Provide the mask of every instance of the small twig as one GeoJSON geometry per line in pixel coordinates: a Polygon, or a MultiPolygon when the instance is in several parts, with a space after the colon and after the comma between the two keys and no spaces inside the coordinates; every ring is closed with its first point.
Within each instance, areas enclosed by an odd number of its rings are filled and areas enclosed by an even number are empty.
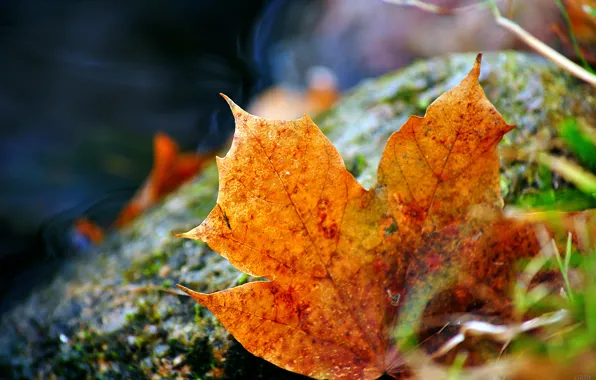
{"type": "Polygon", "coordinates": [[[545,314],[539,317],[531,319],[525,322],[508,326],[504,325],[497,325],[480,321],[471,321],[464,323],[460,329],[460,332],[448,341],[430,356],[436,358],[446,354],[464,341],[468,337],[487,337],[503,344],[507,344],[522,333],[542,327],[559,323],[569,320],[569,312],[564,309],[551,313],[545,314]]]}
{"type": "Polygon", "coordinates": [[[538,163],[547,167],[558,174],[566,180],[572,183],[585,193],[596,196],[596,176],[576,163],[564,157],[560,157],[545,153],[540,153],[537,158],[538,163]]]}
{"type": "Polygon", "coordinates": [[[495,0],[489,0],[474,4],[458,8],[446,8],[431,4],[418,0],[382,0],[387,3],[404,6],[410,6],[430,13],[444,15],[450,15],[486,6],[488,6],[493,14],[496,23],[503,28],[515,35],[538,53],[550,60],[558,66],[567,71],[572,75],[596,87],[596,76],[570,60],[535,37],[513,21],[503,16],[497,6],[495,0]]]}
{"type": "Polygon", "coordinates": [[[130,284],[121,286],[119,285],[105,285],[87,284],[76,288],[71,294],[71,296],[78,296],[84,293],[88,292],[99,291],[114,290],[117,292],[125,292],[144,293],[152,291],[159,291],[167,293],[174,295],[183,296],[188,296],[187,294],[177,289],[156,285],[150,284],[146,285],[142,285],[130,284]]]}
{"type": "Polygon", "coordinates": [[[554,63],[576,77],[583,80],[596,88],[596,76],[570,60],[535,37],[513,21],[502,16],[494,0],[489,1],[489,7],[491,10],[497,24],[514,34],[537,52],[553,62],[554,63]]]}
{"type": "Polygon", "coordinates": [[[419,0],[381,0],[387,3],[402,6],[408,6],[416,8],[424,11],[430,13],[442,15],[452,15],[458,13],[464,12],[477,9],[488,5],[489,1],[483,1],[479,3],[455,8],[448,8],[433,4],[429,4],[419,0]]]}
{"type": "Polygon", "coordinates": [[[177,289],[156,285],[126,285],[118,288],[118,290],[139,293],[147,292],[152,291],[157,291],[164,292],[175,295],[184,296],[188,296],[187,294],[177,289]]]}

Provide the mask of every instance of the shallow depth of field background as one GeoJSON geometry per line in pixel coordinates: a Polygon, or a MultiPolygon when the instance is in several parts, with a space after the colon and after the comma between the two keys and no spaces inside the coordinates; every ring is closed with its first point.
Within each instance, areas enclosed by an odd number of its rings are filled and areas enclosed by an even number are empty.
{"type": "MultiPolygon", "coordinates": [[[[274,0],[270,1],[220,0],[129,1],[9,0],[0,3],[0,267],[2,271],[0,295],[10,286],[24,288],[43,277],[30,271],[45,267],[48,271],[76,246],[86,245],[71,234],[73,220],[84,215],[102,225],[110,222],[147,175],[152,165],[152,138],[156,131],[166,132],[186,150],[207,150],[223,145],[233,131],[233,122],[219,92],[225,93],[245,107],[262,91],[274,85],[304,91],[310,68],[323,65],[335,75],[339,91],[346,91],[365,78],[379,76],[420,58],[458,51],[484,51],[525,47],[495,25],[487,9],[445,17],[385,3],[380,0],[274,0]]],[[[513,1],[515,20],[538,37],[555,47],[559,46],[552,27],[562,18],[554,2],[537,0],[513,1]]],[[[438,0],[432,3],[454,8],[474,1],[438,0]]]]}

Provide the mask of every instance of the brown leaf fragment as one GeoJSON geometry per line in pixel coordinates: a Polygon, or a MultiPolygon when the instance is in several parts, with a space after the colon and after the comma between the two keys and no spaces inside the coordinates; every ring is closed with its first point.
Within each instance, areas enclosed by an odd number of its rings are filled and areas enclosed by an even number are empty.
{"type": "MultiPolygon", "coordinates": [[[[236,130],[230,152],[217,160],[220,183],[217,204],[203,224],[180,236],[204,241],[241,271],[268,279],[209,294],[178,287],[212,311],[237,340],[251,352],[285,369],[320,379],[375,379],[386,373],[396,378],[408,372],[396,329],[410,325],[413,331],[424,331],[423,316],[467,311],[482,301],[508,306],[508,290],[517,258],[535,255],[541,249],[534,232],[534,222],[506,219],[502,212],[503,202],[499,189],[499,159],[496,145],[511,128],[489,102],[479,84],[480,54],[465,80],[430,105],[424,118],[411,117],[389,140],[381,158],[377,183],[367,191],[346,170],[339,153],[308,116],[289,121],[268,120],[250,115],[226,97],[236,120],[236,130]]],[[[446,338],[430,346],[438,347],[446,338]]]]}
{"type": "Polygon", "coordinates": [[[102,228],[88,219],[83,217],[76,219],[73,226],[74,231],[78,234],[86,238],[94,244],[98,244],[102,242],[104,237],[104,232],[102,228]]]}
{"type": "Polygon", "coordinates": [[[341,96],[337,87],[337,81],[334,73],[328,69],[323,67],[313,67],[307,73],[307,87],[306,92],[292,90],[284,86],[278,86],[267,89],[258,95],[249,106],[248,110],[251,114],[266,118],[277,119],[284,119],[300,117],[304,113],[313,115],[323,112],[331,108],[341,96]]]}
{"type": "Polygon", "coordinates": [[[126,225],[140,214],[146,209],[152,206],[181,185],[195,176],[212,156],[211,154],[201,155],[194,153],[179,153],[178,145],[168,136],[162,133],[157,133],[154,138],[154,162],[152,170],[144,184],[121,212],[114,224],[119,228],[126,225]]]}

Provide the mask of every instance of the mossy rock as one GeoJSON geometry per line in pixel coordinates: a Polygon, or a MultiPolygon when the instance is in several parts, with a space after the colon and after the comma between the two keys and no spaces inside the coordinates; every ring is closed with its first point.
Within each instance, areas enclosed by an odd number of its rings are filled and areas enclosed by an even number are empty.
{"type": "MultiPolygon", "coordinates": [[[[173,284],[181,283],[200,291],[211,292],[251,280],[203,244],[174,237],[171,231],[185,231],[199,224],[215,204],[217,193],[217,171],[212,165],[195,181],[181,188],[154,209],[141,216],[130,228],[112,236],[101,246],[83,253],[65,264],[49,284],[35,291],[27,300],[4,315],[0,332],[0,378],[174,378],[178,377],[244,379],[277,379],[304,378],[277,368],[249,354],[231,338],[210,312],[176,291],[173,284]]],[[[436,97],[458,83],[473,65],[475,55],[461,54],[419,62],[397,72],[363,83],[344,98],[336,108],[318,117],[318,123],[342,154],[349,170],[367,187],[372,184],[383,146],[389,135],[403,124],[409,115],[423,115],[426,108],[436,97]]],[[[519,52],[485,54],[481,79],[487,95],[508,122],[519,126],[502,142],[506,146],[529,146],[537,141],[548,141],[556,137],[558,124],[571,117],[596,125],[596,91],[572,78],[540,57],[519,52]]],[[[507,202],[515,202],[519,194],[532,189],[555,188],[566,185],[553,175],[545,181],[535,166],[526,163],[504,164],[502,182],[507,202]]]]}

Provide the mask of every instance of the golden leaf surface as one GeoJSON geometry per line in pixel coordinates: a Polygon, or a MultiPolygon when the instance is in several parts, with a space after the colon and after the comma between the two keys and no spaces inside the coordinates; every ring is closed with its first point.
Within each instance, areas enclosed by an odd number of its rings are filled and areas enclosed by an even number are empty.
{"type": "Polygon", "coordinates": [[[271,280],[250,283],[211,294],[204,294],[179,286],[197,301],[211,310],[234,337],[250,352],[288,370],[321,379],[375,379],[386,373],[397,377],[402,363],[394,332],[397,324],[415,323],[422,313],[410,305],[421,299],[443,312],[447,303],[467,298],[460,292],[446,298],[431,299],[446,287],[473,287],[472,297],[489,297],[504,293],[514,259],[537,254],[539,246],[527,223],[503,219],[499,182],[499,162],[497,144],[511,128],[487,99],[478,82],[480,54],[471,71],[461,83],[430,105],[424,118],[412,117],[388,140],[379,166],[377,183],[368,190],[364,189],[346,169],[339,153],[308,116],[292,121],[268,120],[250,115],[227,98],[236,121],[236,130],[231,148],[226,157],[217,159],[220,181],[218,203],[202,224],[181,236],[204,241],[241,271],[271,280]],[[498,259],[503,262],[495,270],[494,261],[498,259]],[[437,276],[445,280],[433,283],[437,276]]]}

